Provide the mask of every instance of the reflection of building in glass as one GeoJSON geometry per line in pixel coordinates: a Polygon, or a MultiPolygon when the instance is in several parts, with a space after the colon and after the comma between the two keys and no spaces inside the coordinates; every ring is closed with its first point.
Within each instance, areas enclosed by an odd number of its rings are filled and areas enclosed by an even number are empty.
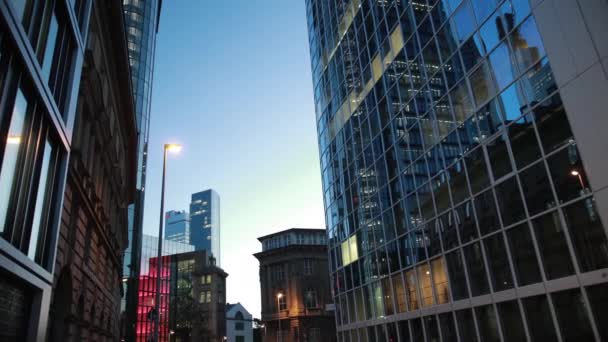
{"type": "Polygon", "coordinates": [[[192,194],[190,206],[190,243],[195,246],[195,250],[205,250],[216,258],[218,265],[221,265],[220,255],[221,251],[220,246],[220,235],[221,231],[220,220],[220,199],[218,193],[212,189],[208,189],[197,193],[192,194]]]}
{"type": "Polygon", "coordinates": [[[174,210],[166,212],[165,217],[165,239],[168,240],[189,244],[190,242],[190,220],[189,213],[185,211],[172,211],[174,210]]]}
{"type": "MultiPolygon", "coordinates": [[[[327,306],[332,303],[331,299],[325,230],[293,228],[258,238],[262,245],[262,251],[253,255],[260,261],[260,280],[261,286],[262,320],[265,325],[263,342],[274,342],[280,339],[285,342],[306,341],[335,341],[335,328],[333,311],[327,306]]],[[[349,242],[343,243],[344,253],[341,257],[351,262],[358,258],[356,237],[349,242]]]]}
{"type": "Polygon", "coordinates": [[[123,9],[127,32],[128,48],[131,82],[136,115],[136,124],[138,133],[137,152],[137,193],[134,203],[129,206],[129,220],[128,245],[124,255],[123,272],[123,309],[123,329],[122,336],[127,341],[133,341],[135,337],[135,323],[138,294],[139,264],[142,243],[146,174],[149,129],[154,63],[155,59],[156,35],[158,30],[161,6],[162,0],[123,0],[123,9]]]}
{"type": "MultiPolygon", "coordinates": [[[[215,260],[208,258],[204,251],[195,251],[193,246],[177,242],[164,240],[161,270],[160,341],[196,341],[201,340],[220,341],[225,331],[225,279],[228,275],[215,264],[215,260]]],[[[154,306],[156,293],[157,271],[157,250],[158,238],[144,235],[142,241],[142,259],[141,268],[142,274],[139,279],[138,304],[136,330],[136,341],[146,341],[153,336],[154,325],[149,315],[154,306]]]]}
{"type": "MultiPolygon", "coordinates": [[[[489,1],[465,0],[432,2],[432,6],[410,1],[306,0],[310,48],[332,282],[339,341],[437,341],[505,340],[608,339],[608,330],[596,323],[603,318],[601,291],[608,291],[606,280],[597,275],[608,269],[608,245],[602,219],[606,220],[608,203],[595,203],[605,198],[608,167],[598,161],[608,145],[588,138],[585,130],[600,132],[607,124],[599,92],[574,90],[559,89],[554,73],[573,80],[578,63],[561,68],[569,57],[582,65],[592,58],[573,56],[570,49],[554,42],[568,40],[554,24],[554,15],[539,7],[542,18],[534,17],[526,0],[489,1]],[[543,40],[565,54],[547,57],[543,40]],[[550,64],[552,57],[559,59],[560,67],[555,71],[550,64]]],[[[608,84],[590,37],[584,37],[597,68],[593,85],[608,92],[608,84]]],[[[574,16],[562,15],[578,27],[574,16]]],[[[591,29],[598,39],[601,29],[591,29]]]]}

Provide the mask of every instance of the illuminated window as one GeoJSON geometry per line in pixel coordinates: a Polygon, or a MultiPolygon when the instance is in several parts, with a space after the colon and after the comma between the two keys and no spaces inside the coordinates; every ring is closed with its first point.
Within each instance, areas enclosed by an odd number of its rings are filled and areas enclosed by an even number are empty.
{"type": "Polygon", "coordinates": [[[356,235],[353,235],[341,244],[341,250],[342,254],[343,264],[345,266],[357,260],[358,260],[358,256],[357,239],[356,235]]]}
{"type": "Polygon", "coordinates": [[[278,300],[279,305],[279,309],[280,311],[287,310],[286,297],[286,295],[282,295],[278,300]]]}

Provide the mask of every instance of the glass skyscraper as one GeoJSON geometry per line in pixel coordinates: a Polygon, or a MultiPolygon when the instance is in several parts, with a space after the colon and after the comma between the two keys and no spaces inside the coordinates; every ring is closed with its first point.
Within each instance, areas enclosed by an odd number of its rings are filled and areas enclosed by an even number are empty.
{"type": "Polygon", "coordinates": [[[604,99],[608,91],[606,67],[608,6],[605,2],[560,2],[556,0],[418,0],[306,0],[310,49],[332,283],[339,341],[608,341],[607,312],[608,272],[608,189],[605,131],[608,127],[604,99]]]}
{"type": "Polygon", "coordinates": [[[220,267],[220,199],[218,193],[212,189],[208,189],[197,193],[192,194],[190,206],[190,243],[195,246],[195,250],[206,250],[208,254],[216,258],[216,264],[220,267]]]}
{"type": "Polygon", "coordinates": [[[190,244],[190,220],[189,213],[185,211],[178,211],[172,210],[165,213],[165,239],[167,240],[190,244]]]}
{"type": "Polygon", "coordinates": [[[123,266],[123,280],[124,294],[123,313],[129,326],[124,326],[126,341],[133,341],[135,330],[135,311],[137,307],[138,293],[139,270],[142,244],[144,200],[150,113],[156,41],[156,34],[158,30],[161,6],[162,0],[123,0],[123,7],[127,32],[131,79],[136,112],[136,123],[138,131],[138,157],[137,192],[134,204],[129,206],[129,226],[128,235],[129,243],[125,254],[123,266]]]}

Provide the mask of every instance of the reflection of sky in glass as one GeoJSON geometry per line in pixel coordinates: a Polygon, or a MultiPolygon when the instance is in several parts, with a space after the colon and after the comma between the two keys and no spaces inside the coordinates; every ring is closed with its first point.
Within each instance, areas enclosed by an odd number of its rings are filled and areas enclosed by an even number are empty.
{"type": "Polygon", "coordinates": [[[520,101],[520,97],[517,90],[517,84],[515,83],[508,88],[500,95],[500,105],[504,115],[507,122],[518,118],[522,113],[521,107],[523,105],[520,101]]]}

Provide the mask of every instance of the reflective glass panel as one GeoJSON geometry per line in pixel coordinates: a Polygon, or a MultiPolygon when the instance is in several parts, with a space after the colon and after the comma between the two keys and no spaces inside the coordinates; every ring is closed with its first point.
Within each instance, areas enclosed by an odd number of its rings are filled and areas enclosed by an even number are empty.
{"type": "Polygon", "coordinates": [[[489,292],[489,286],[487,278],[485,266],[483,260],[482,251],[479,242],[474,243],[474,244],[464,247],[464,252],[467,265],[472,296],[477,296],[485,294],[489,292]]]}
{"type": "Polygon", "coordinates": [[[498,86],[498,89],[501,90],[510,84],[514,79],[514,69],[507,44],[503,41],[494,51],[490,53],[489,57],[492,70],[498,86]]]}
{"type": "Polygon", "coordinates": [[[542,161],[528,168],[520,173],[520,179],[529,214],[533,215],[549,209],[556,205],[552,190],[549,183],[549,177],[548,177],[544,162],[542,161]]]}
{"type": "Polygon", "coordinates": [[[522,286],[541,281],[540,271],[529,228],[527,223],[523,223],[507,231],[508,242],[515,269],[515,273],[519,286],[522,286]]]}
{"type": "Polygon", "coordinates": [[[501,341],[498,326],[497,318],[495,310],[492,305],[486,305],[484,306],[476,307],[475,311],[478,323],[480,336],[481,340],[485,342],[497,342],[501,341]]]}
{"type": "Polygon", "coordinates": [[[564,232],[559,217],[558,213],[556,211],[544,215],[534,220],[533,224],[536,236],[543,262],[547,279],[553,279],[567,276],[574,273],[574,270],[566,242],[564,232]]]}
{"type": "Polygon", "coordinates": [[[439,258],[431,261],[431,265],[433,281],[437,298],[437,303],[440,304],[449,303],[450,299],[448,284],[448,279],[445,265],[443,256],[439,258]]]}
{"type": "Polygon", "coordinates": [[[505,342],[517,342],[526,340],[526,335],[524,331],[524,327],[522,318],[518,303],[517,301],[509,301],[496,304],[500,316],[501,324],[505,342]]]}
{"type": "Polygon", "coordinates": [[[524,72],[541,58],[545,56],[544,47],[533,16],[531,16],[520,26],[511,33],[510,37],[511,45],[514,50],[514,57],[519,70],[519,72],[524,72]]]}
{"type": "Polygon", "coordinates": [[[558,198],[561,203],[581,196],[589,192],[589,186],[586,173],[579,155],[576,145],[571,145],[566,148],[549,157],[548,162],[549,168],[558,198]]]}
{"type": "Polygon", "coordinates": [[[495,202],[492,190],[490,189],[479,195],[475,198],[475,206],[477,218],[479,224],[479,228],[482,235],[488,234],[500,228],[500,224],[498,216],[495,202]]]}
{"type": "Polygon", "coordinates": [[[457,342],[457,335],[454,323],[454,320],[451,312],[439,314],[439,321],[442,338],[443,342],[457,342]]]}
{"type": "Polygon", "coordinates": [[[484,245],[492,282],[494,291],[502,291],[513,287],[513,280],[506,251],[502,233],[499,233],[484,239],[484,245]]]}
{"type": "Polygon", "coordinates": [[[601,221],[593,198],[588,198],[570,205],[563,209],[564,214],[569,233],[576,253],[579,266],[582,272],[586,272],[594,270],[608,267],[608,244],[604,227],[601,221]]]}
{"type": "Polygon", "coordinates": [[[591,327],[584,300],[579,289],[572,289],[551,294],[557,318],[559,328],[562,334],[562,341],[567,342],[594,341],[594,336],[591,327]]]}
{"type": "Polygon", "coordinates": [[[586,288],[589,299],[590,305],[591,305],[597,328],[602,340],[608,340],[608,324],[606,324],[605,320],[608,315],[608,284],[604,283],[599,285],[591,286],[586,288]]]}
{"type": "Polygon", "coordinates": [[[534,114],[528,114],[515,122],[507,128],[515,163],[517,168],[522,168],[540,158],[540,149],[534,127],[534,114]]]}
{"type": "Polygon", "coordinates": [[[465,272],[461,256],[460,250],[456,250],[446,255],[446,259],[447,263],[450,281],[452,288],[452,295],[454,300],[458,300],[463,299],[468,297],[467,283],[466,282],[465,272]]]}
{"type": "Polygon", "coordinates": [[[15,177],[17,174],[17,164],[21,156],[24,152],[24,148],[21,148],[24,144],[26,140],[26,131],[25,127],[26,113],[28,109],[28,104],[21,90],[18,89],[13,109],[5,148],[1,166],[0,179],[0,233],[4,231],[7,223],[6,220],[10,197],[15,185],[15,177]]]}
{"type": "Polygon", "coordinates": [[[525,213],[518,185],[514,176],[498,185],[495,189],[502,220],[504,226],[508,226],[521,220],[525,217],[525,213]]]}
{"type": "Polygon", "coordinates": [[[50,178],[53,174],[51,168],[52,147],[48,139],[45,144],[42,160],[42,165],[40,170],[40,174],[37,193],[36,197],[36,201],[29,246],[28,251],[28,256],[33,259],[36,259],[37,250],[37,246],[41,239],[40,232],[44,232],[43,227],[45,223],[44,217],[43,217],[46,195],[50,190],[46,188],[48,184],[52,184],[50,178]]]}
{"type": "Polygon", "coordinates": [[[462,310],[456,311],[456,321],[458,326],[458,330],[460,341],[474,342],[478,342],[474,319],[471,308],[462,310]]]}
{"type": "Polygon", "coordinates": [[[543,341],[552,342],[557,341],[557,337],[546,295],[541,295],[539,296],[530,297],[522,299],[522,303],[525,313],[530,336],[533,341],[543,341]]]}
{"type": "Polygon", "coordinates": [[[426,334],[426,341],[429,342],[440,342],[440,338],[438,329],[438,325],[437,320],[435,315],[432,315],[424,317],[423,318],[426,334]]]}

